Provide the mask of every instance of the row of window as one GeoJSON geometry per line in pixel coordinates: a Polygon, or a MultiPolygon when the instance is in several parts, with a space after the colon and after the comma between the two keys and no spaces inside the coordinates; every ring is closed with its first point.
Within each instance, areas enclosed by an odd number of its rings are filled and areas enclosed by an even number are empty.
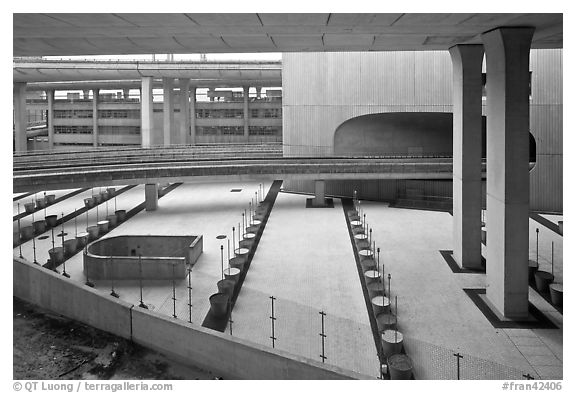
{"type": "Polygon", "coordinates": [[[197,109],[196,112],[196,118],[240,118],[238,119],[244,118],[243,109],[197,109]]]}
{"type": "Polygon", "coordinates": [[[116,119],[140,119],[140,110],[98,110],[98,118],[109,119],[107,118],[116,119]]]}
{"type": "Polygon", "coordinates": [[[54,126],[54,133],[57,134],[92,134],[93,128],[90,126],[54,126]]]}
{"type": "Polygon", "coordinates": [[[99,134],[106,135],[140,135],[140,126],[99,126],[98,130],[99,134]]]}
{"type": "MultiPolygon", "coordinates": [[[[223,127],[215,126],[204,126],[202,127],[197,127],[197,134],[200,135],[237,135],[241,136],[244,135],[244,126],[227,126],[223,127]]],[[[268,135],[281,135],[281,128],[272,126],[249,126],[249,135],[261,135],[259,136],[268,135]]]]}
{"type": "Polygon", "coordinates": [[[249,129],[249,135],[281,135],[281,128],[279,127],[267,126],[250,126],[249,129]]]}
{"type": "Polygon", "coordinates": [[[93,118],[93,111],[91,110],[54,110],[54,119],[75,118],[93,118]]]}

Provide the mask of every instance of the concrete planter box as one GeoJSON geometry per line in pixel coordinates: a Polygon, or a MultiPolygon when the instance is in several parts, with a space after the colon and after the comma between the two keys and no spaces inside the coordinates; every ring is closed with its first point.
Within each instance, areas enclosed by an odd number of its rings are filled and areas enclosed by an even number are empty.
{"type": "Polygon", "coordinates": [[[373,283],[379,283],[380,279],[380,275],[381,276],[379,272],[375,270],[369,270],[364,273],[364,277],[367,284],[367,285],[373,283]]]}
{"type": "Polygon", "coordinates": [[[84,199],[84,203],[87,208],[91,208],[95,206],[95,199],[91,197],[92,198],[86,198],[84,199]]]}
{"type": "Polygon", "coordinates": [[[114,212],[117,218],[117,222],[119,223],[125,221],[127,215],[126,210],[118,210],[114,212]]]}
{"type": "Polygon", "coordinates": [[[53,264],[59,264],[63,262],[64,260],[64,251],[62,247],[56,247],[49,250],[49,254],[50,260],[53,264]]]}
{"type": "Polygon", "coordinates": [[[549,284],[553,282],[553,276],[551,273],[543,271],[537,271],[535,274],[535,283],[538,291],[542,293],[547,293],[549,290],[549,284]]]}
{"type": "Polygon", "coordinates": [[[103,235],[104,234],[108,232],[109,228],[109,221],[105,220],[102,220],[97,223],[99,229],[99,233],[103,235]]]}
{"type": "Polygon", "coordinates": [[[388,365],[390,377],[391,380],[407,380],[411,379],[413,370],[413,364],[411,359],[407,355],[403,354],[394,354],[388,358],[388,365]]]}
{"type": "Polygon", "coordinates": [[[105,201],[109,199],[109,196],[107,192],[105,191],[104,191],[100,192],[100,193],[102,201],[105,201]]]}
{"type": "Polygon", "coordinates": [[[54,227],[57,225],[57,221],[58,219],[57,215],[49,215],[45,217],[45,220],[48,227],[54,227]]]}
{"type": "Polygon", "coordinates": [[[25,212],[30,213],[34,212],[35,210],[35,204],[34,202],[24,203],[25,212]]]}
{"type": "Polygon", "coordinates": [[[376,315],[383,313],[389,313],[390,311],[390,302],[388,297],[382,296],[376,296],[372,298],[371,297],[371,302],[374,313],[376,315]]]}
{"type": "Polygon", "coordinates": [[[232,267],[224,270],[224,275],[225,279],[232,281],[236,284],[239,280],[240,274],[240,269],[232,267]]]}
{"type": "Polygon", "coordinates": [[[549,285],[550,294],[552,303],[553,304],[557,306],[563,306],[563,284],[557,283],[553,283],[549,285]]]}
{"type": "Polygon", "coordinates": [[[65,255],[69,256],[73,255],[76,251],[77,250],[78,242],[76,238],[72,238],[74,239],[69,239],[64,241],[64,249],[65,255]]]}
{"type": "Polygon", "coordinates": [[[102,194],[96,194],[92,196],[92,198],[95,204],[99,204],[103,201],[102,194]]]}
{"type": "Polygon", "coordinates": [[[109,188],[107,188],[106,191],[108,195],[110,198],[115,196],[116,194],[116,189],[111,187],[109,188]]]}
{"type": "Polygon", "coordinates": [[[55,194],[48,194],[50,195],[46,195],[45,199],[47,204],[52,204],[54,203],[56,198],[55,194]]]}
{"type": "Polygon", "coordinates": [[[26,241],[30,239],[34,236],[34,228],[31,226],[26,226],[21,228],[21,239],[24,241],[26,241]]]}
{"type": "Polygon", "coordinates": [[[243,236],[244,239],[247,240],[251,240],[255,239],[256,235],[255,233],[245,233],[243,236]]]}
{"type": "Polygon", "coordinates": [[[217,293],[212,295],[211,295],[209,299],[210,303],[210,308],[213,314],[217,318],[225,318],[227,314],[229,297],[226,293],[217,293]]]}
{"type": "Polygon", "coordinates": [[[231,298],[232,297],[235,285],[235,282],[231,280],[227,279],[222,279],[224,280],[219,280],[217,283],[218,292],[221,293],[225,294],[231,298]]]}
{"type": "Polygon", "coordinates": [[[106,216],[106,219],[109,223],[109,228],[113,228],[117,226],[117,218],[115,214],[110,215],[106,216]]]}
{"type": "Polygon", "coordinates": [[[76,237],[76,238],[78,242],[77,246],[80,248],[81,248],[85,247],[88,243],[89,235],[87,232],[80,232],[76,237]]]}
{"type": "Polygon", "coordinates": [[[46,222],[44,221],[34,221],[33,223],[34,231],[37,235],[46,231],[46,222]]]}
{"type": "Polygon", "coordinates": [[[403,336],[401,332],[394,330],[389,329],[384,331],[381,335],[382,350],[385,357],[388,358],[395,354],[399,354],[401,352],[403,345],[403,336]]]}
{"type": "Polygon", "coordinates": [[[89,235],[89,241],[95,240],[98,237],[99,233],[99,228],[96,224],[96,226],[90,226],[86,228],[86,231],[89,235]]]}
{"type": "Polygon", "coordinates": [[[395,315],[389,312],[385,312],[387,313],[381,313],[376,316],[376,319],[378,328],[378,332],[381,333],[385,331],[386,330],[392,330],[396,329],[396,319],[395,315]]]}
{"type": "Polygon", "coordinates": [[[249,252],[250,250],[247,248],[241,247],[234,250],[234,255],[237,256],[246,256],[249,252]]]}

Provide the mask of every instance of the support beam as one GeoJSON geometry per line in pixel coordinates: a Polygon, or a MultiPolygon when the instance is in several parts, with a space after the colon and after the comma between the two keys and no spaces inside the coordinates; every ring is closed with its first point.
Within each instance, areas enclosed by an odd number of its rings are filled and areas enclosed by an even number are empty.
{"type": "Polygon", "coordinates": [[[163,142],[164,146],[167,146],[173,144],[174,126],[174,111],[173,82],[173,78],[162,78],[163,86],[163,133],[164,137],[163,142]]]}
{"type": "Polygon", "coordinates": [[[179,105],[180,109],[179,116],[179,144],[188,144],[189,142],[190,128],[189,99],[190,79],[183,79],[179,79],[180,95],[179,94],[180,101],[179,105]]]}
{"type": "Polygon", "coordinates": [[[48,139],[48,147],[50,150],[54,149],[54,103],[55,91],[52,89],[46,91],[47,101],[47,117],[48,139]]]}
{"type": "Polygon", "coordinates": [[[196,144],[196,86],[190,86],[190,107],[189,111],[190,125],[190,133],[189,142],[192,146],[196,144]]]}
{"type": "Polygon", "coordinates": [[[244,107],[243,105],[244,125],[244,139],[247,143],[248,142],[249,138],[249,87],[244,85],[243,89],[244,107]]]}
{"type": "Polygon", "coordinates": [[[153,211],[157,210],[158,206],[158,184],[154,183],[150,184],[145,184],[145,210],[148,211],[153,211]]]}
{"type": "Polygon", "coordinates": [[[93,89],[93,142],[93,146],[96,147],[99,145],[99,140],[98,119],[98,109],[99,93],[99,89],[93,89]]]}
{"type": "Polygon", "coordinates": [[[528,260],[529,218],[529,98],[529,52],[534,29],[530,27],[497,28],[481,35],[486,53],[487,89],[487,218],[486,222],[487,236],[487,299],[505,318],[521,319],[528,316],[528,260]]]}
{"type": "Polygon", "coordinates": [[[154,124],[153,117],[153,97],[152,84],[153,80],[152,77],[142,77],[140,98],[141,104],[141,141],[142,147],[151,147],[153,144],[153,128],[154,124]]]}
{"type": "Polygon", "coordinates": [[[481,163],[482,147],[482,65],[484,50],[482,45],[456,45],[449,50],[452,61],[453,75],[453,223],[454,259],[462,268],[481,269],[481,220],[482,198],[482,167],[481,163]]]}
{"type": "Polygon", "coordinates": [[[14,148],[16,152],[23,152],[27,151],[27,137],[26,133],[27,129],[26,95],[26,82],[15,82],[13,85],[13,96],[14,118],[14,148]]]}
{"type": "Polygon", "coordinates": [[[315,192],[314,197],[312,201],[312,205],[315,206],[324,206],[326,205],[325,196],[325,181],[323,180],[315,180],[314,185],[315,192]]]}

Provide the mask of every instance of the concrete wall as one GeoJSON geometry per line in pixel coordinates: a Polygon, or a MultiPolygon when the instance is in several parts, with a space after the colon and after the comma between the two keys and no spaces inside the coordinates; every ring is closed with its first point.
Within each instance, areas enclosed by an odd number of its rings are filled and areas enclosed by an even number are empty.
{"type": "Polygon", "coordinates": [[[69,318],[134,341],[144,346],[158,351],[185,364],[202,367],[228,378],[247,379],[368,379],[369,377],[315,361],[269,348],[221,333],[140,308],[104,293],[75,282],[49,270],[15,257],[13,261],[13,278],[14,296],[69,318]]]}

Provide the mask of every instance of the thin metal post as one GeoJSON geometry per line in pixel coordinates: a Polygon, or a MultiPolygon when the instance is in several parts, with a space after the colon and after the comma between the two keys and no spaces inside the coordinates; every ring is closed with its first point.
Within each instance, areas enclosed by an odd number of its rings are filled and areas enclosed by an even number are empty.
{"type": "Polygon", "coordinates": [[[233,250],[235,250],[236,249],[235,244],[235,228],[233,225],[232,229],[233,235],[233,250]]]}
{"type": "Polygon", "coordinates": [[[388,277],[388,296],[390,300],[391,298],[391,275],[389,272],[388,277]]]}
{"type": "Polygon", "coordinates": [[[554,241],[552,241],[551,246],[551,271],[553,278],[554,276],[554,241]]]}
{"type": "Polygon", "coordinates": [[[253,225],[252,224],[252,198],[251,201],[249,203],[249,216],[248,220],[249,222],[249,226],[253,225]]]}
{"type": "Polygon", "coordinates": [[[114,208],[116,212],[117,210],[117,206],[116,197],[116,193],[114,196],[114,206],[115,204],[114,208]]]}
{"type": "Polygon", "coordinates": [[[232,326],[233,322],[232,317],[232,305],[230,297],[228,301],[229,313],[229,320],[230,334],[232,337],[232,326]]]}
{"type": "Polygon", "coordinates": [[[275,319],[274,305],[274,301],[277,299],[273,296],[268,297],[271,299],[271,314],[270,318],[271,320],[271,324],[272,334],[270,338],[272,339],[272,347],[275,348],[275,340],[277,339],[275,336],[275,323],[276,317],[275,319]]]}
{"type": "Polygon", "coordinates": [[[86,210],[86,227],[90,226],[89,225],[89,210],[86,210]]]}
{"type": "Polygon", "coordinates": [[[44,213],[46,217],[46,212],[47,204],[48,204],[46,200],[46,192],[45,190],[43,194],[44,195],[44,199],[46,202],[45,201],[44,213]]]}
{"type": "Polygon", "coordinates": [[[66,272],[66,258],[64,244],[65,235],[64,228],[64,221],[63,217],[64,217],[63,213],[61,213],[61,219],[62,229],[61,233],[62,239],[62,245],[63,265],[63,273],[62,275],[68,278],[71,276],[66,272]]]}
{"type": "MultiPolygon", "coordinates": [[[[119,295],[115,292],[114,287],[114,283],[113,264],[113,260],[112,256],[110,256],[109,261],[109,275],[111,282],[111,290],[110,295],[116,298],[119,298],[119,295]]],[[[87,250],[87,245],[86,247],[86,252],[87,250]]]]}
{"type": "Polygon", "coordinates": [[[144,304],[143,299],[142,277],[142,270],[141,255],[140,252],[138,256],[139,260],[139,276],[140,296],[140,302],[139,307],[147,309],[149,308],[144,304]]]}
{"type": "Polygon", "coordinates": [[[326,314],[323,310],[318,313],[321,315],[321,332],[319,335],[321,336],[322,348],[322,352],[320,356],[321,359],[323,364],[327,358],[325,355],[325,337],[326,339],[324,324],[324,318],[326,314]]]}
{"type": "Polygon", "coordinates": [[[539,258],[539,228],[536,228],[536,261],[538,264],[539,258]]]}
{"type": "Polygon", "coordinates": [[[18,209],[18,224],[19,242],[19,257],[22,258],[23,258],[22,252],[22,248],[21,229],[21,224],[19,214],[20,216],[19,202],[17,203],[18,209]]]}
{"type": "MultiPolygon", "coordinates": [[[[380,249],[378,246],[377,251],[377,271],[380,271],[380,249]]],[[[382,273],[384,272],[383,270],[382,273]]]]}
{"type": "Polygon", "coordinates": [[[223,246],[222,244],[220,248],[221,250],[221,278],[223,281],[224,277],[224,273],[223,256],[223,246]]]}
{"type": "Polygon", "coordinates": [[[372,228],[370,228],[369,231],[369,246],[372,245],[372,228]]]}
{"type": "Polygon", "coordinates": [[[228,265],[230,262],[230,246],[229,237],[227,240],[227,247],[228,261],[228,265]]]}
{"type": "Polygon", "coordinates": [[[460,380],[460,359],[464,357],[459,353],[457,353],[452,355],[455,356],[457,360],[457,380],[460,380]]]}
{"type": "Polygon", "coordinates": [[[173,317],[176,318],[177,318],[176,311],[176,299],[175,280],[175,265],[176,264],[172,263],[172,287],[173,311],[173,317]]]}
{"type": "Polygon", "coordinates": [[[74,212],[74,217],[75,233],[75,238],[77,235],[77,209],[75,209],[74,212]]]}
{"type": "Polygon", "coordinates": [[[189,265],[188,270],[188,297],[189,317],[189,323],[192,323],[192,295],[191,276],[191,268],[189,265]]]}
{"type": "Polygon", "coordinates": [[[106,217],[107,217],[109,213],[108,206],[108,199],[106,199],[106,217]]]}

